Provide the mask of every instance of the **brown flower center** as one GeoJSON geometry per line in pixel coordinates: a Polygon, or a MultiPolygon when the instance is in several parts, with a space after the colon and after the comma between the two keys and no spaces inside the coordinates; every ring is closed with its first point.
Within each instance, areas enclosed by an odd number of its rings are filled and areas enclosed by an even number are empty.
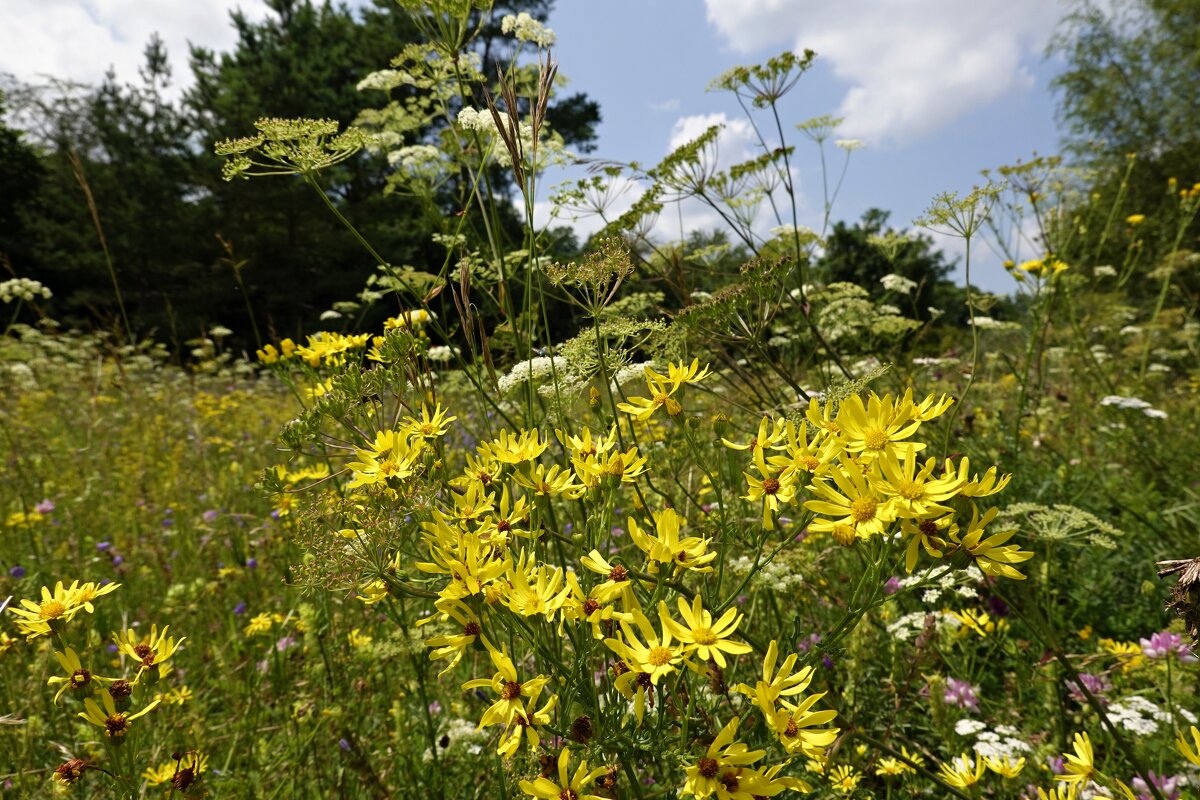
{"type": "Polygon", "coordinates": [[[780,482],[775,478],[765,478],[762,483],[762,490],[764,494],[771,495],[776,495],[780,488],[780,482]]]}
{"type": "Polygon", "coordinates": [[[129,724],[126,718],[125,714],[118,712],[106,718],[105,723],[106,735],[110,737],[117,738],[124,736],[128,728],[129,724]]]}
{"type": "Polygon", "coordinates": [[[701,776],[707,778],[713,778],[718,773],[720,766],[716,760],[708,757],[700,759],[697,765],[698,771],[701,776]]]}
{"type": "Polygon", "coordinates": [[[512,700],[520,697],[523,688],[519,682],[511,681],[506,681],[503,686],[500,694],[503,700],[512,700]]]}
{"type": "Polygon", "coordinates": [[[626,569],[620,565],[614,565],[611,570],[608,576],[609,581],[620,582],[628,580],[628,575],[626,569]]]}

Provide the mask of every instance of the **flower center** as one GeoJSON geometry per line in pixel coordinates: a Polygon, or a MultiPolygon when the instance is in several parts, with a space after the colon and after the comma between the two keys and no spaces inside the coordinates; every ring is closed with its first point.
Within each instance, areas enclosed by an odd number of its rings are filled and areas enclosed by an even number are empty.
{"type": "Polygon", "coordinates": [[[70,680],[72,686],[77,688],[85,685],[91,681],[91,673],[86,669],[82,668],[72,673],[70,680]]]}
{"type": "Polygon", "coordinates": [[[776,495],[780,488],[780,484],[778,480],[774,478],[766,478],[762,483],[762,490],[764,494],[771,495],[776,495]]]}
{"type": "Polygon", "coordinates": [[[889,442],[888,434],[882,429],[875,428],[867,431],[864,435],[864,442],[866,450],[879,451],[884,449],[889,442]]]}
{"type": "Polygon", "coordinates": [[[653,666],[660,667],[669,664],[673,657],[673,653],[669,648],[661,646],[655,646],[649,650],[648,656],[648,660],[653,666]]]}
{"type": "Polygon", "coordinates": [[[916,500],[921,498],[924,494],[924,482],[909,480],[905,479],[896,484],[896,491],[899,496],[907,500],[916,500]]]}
{"type": "Polygon", "coordinates": [[[627,581],[627,571],[622,565],[614,565],[610,571],[608,578],[610,581],[617,582],[627,581]]]}
{"type": "Polygon", "coordinates": [[[478,622],[471,621],[464,625],[463,630],[464,635],[475,637],[480,635],[481,631],[481,627],[478,622]]]}
{"type": "Polygon", "coordinates": [[[804,456],[798,459],[800,465],[809,473],[814,473],[820,465],[821,463],[819,459],[813,456],[804,456]]]}
{"type": "Polygon", "coordinates": [[[717,642],[718,638],[710,627],[701,627],[696,629],[692,633],[692,638],[697,644],[706,645],[711,645],[717,642]]]}
{"type": "Polygon", "coordinates": [[[862,523],[872,520],[875,516],[877,505],[876,501],[867,497],[861,497],[854,500],[850,506],[850,515],[855,523],[862,523]]]}
{"type": "Polygon", "coordinates": [[[106,735],[110,737],[123,737],[128,728],[128,721],[123,713],[117,713],[107,717],[105,723],[106,735]]]}
{"type": "Polygon", "coordinates": [[[501,692],[501,697],[505,700],[512,700],[518,698],[521,694],[522,688],[520,682],[508,681],[504,683],[501,692]]]}
{"type": "Polygon", "coordinates": [[[787,725],[784,732],[787,737],[795,737],[798,732],[798,727],[794,717],[789,717],[787,725]]]}
{"type": "Polygon", "coordinates": [[[39,610],[39,616],[43,619],[56,619],[62,617],[66,612],[66,606],[60,601],[51,599],[42,603],[39,610]]]}
{"type": "Polygon", "coordinates": [[[588,598],[583,605],[583,610],[584,614],[589,616],[601,607],[599,603],[594,598],[588,598]]]}
{"type": "Polygon", "coordinates": [[[697,765],[699,774],[706,778],[712,778],[716,775],[720,768],[719,763],[714,759],[706,757],[699,760],[697,765]]]}

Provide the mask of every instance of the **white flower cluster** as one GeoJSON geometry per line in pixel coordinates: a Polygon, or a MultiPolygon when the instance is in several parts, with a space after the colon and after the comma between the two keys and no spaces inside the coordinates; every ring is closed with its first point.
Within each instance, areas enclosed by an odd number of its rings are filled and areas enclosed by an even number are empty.
{"type": "Polygon", "coordinates": [[[1030,744],[1019,737],[1020,731],[1008,725],[997,725],[994,730],[989,730],[986,723],[970,718],[962,718],[955,724],[955,733],[965,738],[975,738],[974,750],[981,756],[997,759],[1009,758],[1014,760],[1031,751],[1030,744]]]}
{"type": "Polygon", "coordinates": [[[1146,416],[1153,418],[1164,419],[1169,416],[1166,412],[1153,408],[1150,403],[1135,397],[1126,397],[1115,395],[1108,395],[1100,400],[1100,406],[1110,406],[1122,409],[1139,410],[1146,416]]]}
{"type": "Polygon", "coordinates": [[[407,84],[411,85],[415,83],[414,79],[408,72],[392,69],[385,69],[376,71],[368,75],[359,82],[356,87],[358,91],[375,90],[388,91],[401,85],[407,84]]]}
{"type": "Polygon", "coordinates": [[[1114,267],[1110,265],[1102,265],[1094,267],[1093,274],[1096,277],[1116,277],[1118,273],[1114,267]]]}
{"type": "MultiPolygon", "coordinates": [[[[562,165],[574,163],[576,157],[566,149],[559,134],[552,132],[539,139],[534,167],[539,170],[551,165],[562,165]]],[[[458,112],[457,122],[464,129],[478,132],[491,137],[499,137],[495,119],[489,110],[482,111],[469,107],[465,107],[458,112]]],[[[517,126],[523,157],[527,159],[533,155],[533,132],[531,124],[519,122],[517,126]]],[[[493,157],[499,166],[510,166],[512,162],[508,148],[499,144],[493,150],[493,157]]],[[[502,124],[509,125],[505,119],[506,112],[500,111],[502,124]]]]}
{"type": "Polygon", "coordinates": [[[835,141],[835,145],[849,153],[863,148],[866,146],[864,142],[858,139],[839,139],[835,141]]]}
{"type": "Polygon", "coordinates": [[[879,280],[886,291],[893,291],[902,294],[910,294],[918,287],[916,282],[895,273],[885,275],[879,280]]]}
{"type": "Polygon", "coordinates": [[[939,610],[930,612],[922,611],[910,612],[887,624],[886,629],[889,635],[897,641],[908,642],[923,631],[926,625],[927,619],[931,618],[935,626],[944,625],[951,627],[961,625],[960,621],[951,614],[939,610]]]}
{"type": "Polygon", "coordinates": [[[540,356],[529,360],[521,362],[513,366],[509,373],[500,378],[498,383],[501,394],[505,394],[517,386],[527,381],[539,384],[557,373],[561,381],[564,376],[568,367],[567,359],[561,356],[540,356]]]}
{"type": "MultiPolygon", "coordinates": [[[[928,605],[937,604],[942,598],[943,593],[953,592],[965,598],[977,598],[977,592],[973,585],[981,583],[984,577],[978,568],[972,565],[963,570],[956,570],[948,572],[940,576],[935,584],[928,586],[922,594],[922,601],[928,605]]],[[[919,587],[925,584],[926,578],[922,576],[907,576],[899,581],[901,587],[906,588],[919,587]]]]}
{"type": "MultiPolygon", "coordinates": [[[[1160,708],[1151,701],[1140,695],[1133,695],[1113,704],[1106,709],[1109,719],[1114,723],[1140,736],[1151,735],[1159,730],[1159,722],[1169,726],[1173,724],[1172,714],[1168,711],[1160,708]]],[[[1191,724],[1196,722],[1195,715],[1180,707],[1179,714],[1191,724]]]]}
{"type": "Polygon", "coordinates": [[[998,330],[998,331],[1019,329],[1019,324],[1012,322],[1008,322],[997,320],[988,316],[975,316],[974,321],[975,327],[981,330],[998,330]]]}
{"type": "Polygon", "coordinates": [[[51,291],[38,281],[24,278],[15,278],[0,283],[0,303],[7,303],[13,300],[19,300],[29,302],[40,296],[47,299],[53,296],[51,291]]]}
{"type": "MultiPolygon", "coordinates": [[[[767,588],[777,591],[785,591],[794,586],[798,586],[804,583],[803,576],[788,565],[779,561],[773,561],[766,564],[759,564],[759,570],[751,581],[751,586],[767,588]]],[[[741,576],[749,574],[754,565],[754,560],[746,556],[740,556],[729,563],[728,567],[734,575],[741,576]]]]}
{"type": "Polygon", "coordinates": [[[517,15],[505,15],[501,21],[501,30],[503,34],[513,34],[520,41],[532,42],[539,47],[548,48],[556,42],[556,35],[554,31],[535,19],[527,12],[522,12],[517,15]]]}
{"type": "MultiPolygon", "coordinates": [[[[452,753],[459,756],[476,755],[482,752],[481,744],[486,737],[485,733],[478,729],[474,722],[459,718],[452,718],[443,726],[439,726],[442,734],[439,738],[447,741],[447,746],[440,756],[444,758],[446,754],[452,753]]],[[[422,757],[425,762],[431,762],[434,756],[431,749],[427,749],[422,757]]]]}
{"type": "Polygon", "coordinates": [[[442,345],[431,347],[426,355],[429,361],[445,363],[451,361],[457,353],[461,353],[461,348],[442,345]]]}
{"type": "Polygon", "coordinates": [[[654,367],[653,362],[647,361],[645,362],[633,363],[620,368],[613,377],[612,387],[614,394],[620,388],[631,382],[644,378],[646,367],[654,367]]]}

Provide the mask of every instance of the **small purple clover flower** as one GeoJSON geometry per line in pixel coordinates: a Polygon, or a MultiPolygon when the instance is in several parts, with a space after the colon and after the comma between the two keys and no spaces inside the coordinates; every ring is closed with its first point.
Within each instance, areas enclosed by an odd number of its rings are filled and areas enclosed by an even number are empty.
{"type": "Polygon", "coordinates": [[[35,505],[35,510],[39,513],[44,515],[53,512],[56,507],[55,503],[49,499],[44,499],[44,500],[35,505]]]}
{"type": "MultiPolygon", "coordinates": [[[[1111,682],[1103,675],[1095,675],[1088,673],[1080,673],[1079,678],[1089,693],[1096,698],[1101,705],[1106,705],[1108,701],[1104,694],[1112,688],[1111,682]]],[[[1084,693],[1074,681],[1067,681],[1067,687],[1071,698],[1082,705],[1087,705],[1087,699],[1084,693]]]]}
{"type": "Polygon", "coordinates": [[[885,584],[883,590],[886,595],[893,595],[897,593],[901,590],[902,586],[900,578],[896,576],[891,576],[885,584]]]}
{"type": "Polygon", "coordinates": [[[1143,638],[1138,639],[1143,653],[1147,658],[1154,659],[1166,658],[1173,654],[1177,656],[1181,662],[1195,662],[1197,657],[1192,654],[1180,635],[1169,631],[1162,631],[1152,635],[1149,639],[1143,638]]]}
{"type": "Polygon", "coordinates": [[[205,523],[212,523],[218,518],[219,512],[214,509],[210,509],[203,512],[202,518],[205,523]]]}
{"type": "Polygon", "coordinates": [[[977,692],[977,687],[973,687],[970,683],[953,678],[948,677],[943,698],[945,703],[966,710],[977,710],[979,703],[977,692]]]}

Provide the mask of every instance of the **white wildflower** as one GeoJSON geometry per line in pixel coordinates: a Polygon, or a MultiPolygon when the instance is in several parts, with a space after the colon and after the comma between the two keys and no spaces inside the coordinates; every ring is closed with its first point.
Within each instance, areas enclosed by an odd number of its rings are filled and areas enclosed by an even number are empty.
{"type": "Polygon", "coordinates": [[[554,31],[535,19],[527,12],[522,12],[517,15],[505,15],[501,21],[501,30],[503,34],[512,34],[520,41],[532,42],[539,47],[548,48],[555,44],[556,36],[554,31]]]}
{"type": "Polygon", "coordinates": [[[902,294],[910,294],[918,287],[916,282],[897,274],[892,273],[883,276],[880,281],[885,290],[896,292],[902,294]]]}

